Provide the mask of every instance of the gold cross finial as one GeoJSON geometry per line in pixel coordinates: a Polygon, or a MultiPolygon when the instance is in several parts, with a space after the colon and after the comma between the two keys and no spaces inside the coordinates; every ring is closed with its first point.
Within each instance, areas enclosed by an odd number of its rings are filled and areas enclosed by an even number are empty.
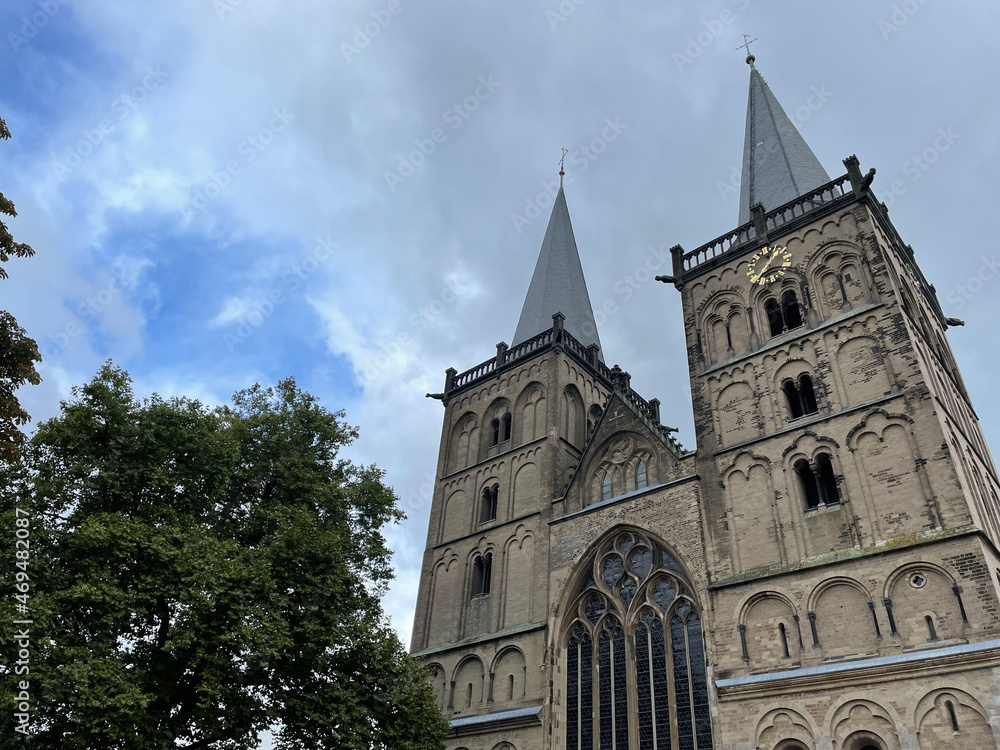
{"type": "Polygon", "coordinates": [[[745,48],[747,52],[746,63],[752,65],[755,59],[754,55],[750,51],[749,45],[753,42],[757,41],[759,38],[750,39],[748,34],[743,34],[744,40],[744,44],[736,48],[737,51],[745,48]]]}

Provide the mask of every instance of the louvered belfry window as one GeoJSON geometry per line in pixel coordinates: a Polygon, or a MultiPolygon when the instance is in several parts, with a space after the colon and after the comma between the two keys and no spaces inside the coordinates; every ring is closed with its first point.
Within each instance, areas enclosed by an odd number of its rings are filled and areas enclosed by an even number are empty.
{"type": "Polygon", "coordinates": [[[703,637],[697,605],[683,568],[668,552],[640,532],[622,532],[600,548],[591,560],[575,601],[569,609],[566,642],[566,746],[571,750],[710,750],[713,746],[703,637]],[[629,713],[635,713],[637,737],[629,737],[629,713]]]}

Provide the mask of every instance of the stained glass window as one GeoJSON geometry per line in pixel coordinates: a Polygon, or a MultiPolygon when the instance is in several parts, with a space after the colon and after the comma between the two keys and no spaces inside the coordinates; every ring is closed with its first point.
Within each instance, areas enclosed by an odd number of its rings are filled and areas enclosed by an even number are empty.
{"type": "Polygon", "coordinates": [[[710,699],[700,618],[693,605],[681,566],[661,548],[639,533],[621,534],[594,552],[573,612],[578,619],[566,644],[566,745],[568,750],[628,750],[631,746],[644,750],[712,750],[710,699]],[[635,714],[636,738],[629,738],[629,714],[635,714]],[[634,674],[634,692],[629,692],[629,673],[634,674]],[[626,629],[623,623],[636,623],[626,629]]]}

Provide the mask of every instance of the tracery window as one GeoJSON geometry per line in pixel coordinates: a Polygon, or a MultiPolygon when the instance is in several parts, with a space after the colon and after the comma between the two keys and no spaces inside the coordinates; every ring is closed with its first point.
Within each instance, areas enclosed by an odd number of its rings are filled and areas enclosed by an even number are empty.
{"type": "Polygon", "coordinates": [[[594,556],[574,604],[569,609],[566,648],[566,746],[571,750],[628,750],[711,750],[712,742],[709,697],[701,622],[690,586],[680,564],[658,544],[636,532],[623,532],[603,545],[594,556]],[[628,714],[636,714],[637,737],[629,739],[628,714]],[[634,688],[626,675],[634,674],[634,688]]]}
{"type": "Polygon", "coordinates": [[[641,489],[646,488],[648,484],[647,479],[647,474],[646,465],[643,460],[639,460],[636,470],[636,488],[641,489]]]}

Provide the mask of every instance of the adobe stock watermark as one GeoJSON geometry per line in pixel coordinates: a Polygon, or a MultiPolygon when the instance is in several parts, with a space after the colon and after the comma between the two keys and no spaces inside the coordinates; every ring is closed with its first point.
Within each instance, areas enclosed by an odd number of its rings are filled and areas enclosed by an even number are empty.
{"type": "Polygon", "coordinates": [[[885,203],[887,207],[891,207],[896,198],[904,195],[910,185],[920,180],[923,176],[940,157],[944,153],[948,151],[961,136],[953,131],[952,126],[937,129],[937,135],[929,146],[903,163],[902,172],[910,177],[908,183],[900,179],[896,179],[889,183],[886,190],[878,193],[878,197],[885,203]]]}
{"type": "MultiPolygon", "coordinates": [[[[826,84],[810,87],[810,94],[804,103],[795,108],[788,117],[796,128],[800,128],[807,121],[833,97],[833,93],[827,89],[826,84]]],[[[733,165],[730,170],[730,177],[728,181],[717,181],[716,187],[722,200],[726,201],[732,195],[739,196],[743,175],[740,167],[733,165]]],[[[778,151],[782,145],[778,142],[774,141],[762,145],[764,154],[772,154],[778,151]]]]}
{"type": "Polygon", "coordinates": [[[29,16],[22,16],[22,24],[19,30],[20,34],[9,32],[7,37],[15,54],[20,48],[36,37],[41,29],[47,26],[50,20],[58,14],[62,6],[68,4],[69,0],[38,0],[37,4],[40,9],[29,16]]]}
{"type": "MultiPolygon", "coordinates": [[[[575,169],[568,172],[563,181],[564,186],[572,184],[577,175],[583,173],[606,149],[609,144],[614,142],[629,126],[620,122],[620,118],[605,118],[605,126],[599,135],[595,137],[587,144],[567,152],[566,162],[575,169]]],[[[559,177],[549,181],[543,181],[540,186],[542,190],[536,196],[526,198],[523,213],[512,213],[510,218],[519,235],[525,227],[543,215],[544,209],[551,206],[558,192],[560,184],[559,177]]]]}
{"type": "MultiPolygon", "coordinates": [[[[686,44],[682,52],[675,51],[671,56],[679,72],[699,58],[711,46],[724,35],[729,26],[736,20],[736,16],[732,10],[726,8],[715,18],[701,21],[702,30],[693,36],[689,35],[686,39],[686,44]]],[[[732,0],[733,4],[741,11],[745,10],[751,5],[751,0],[732,0]]]]}
{"type": "Polygon", "coordinates": [[[234,333],[224,333],[223,339],[230,354],[234,353],[237,347],[245,342],[275,313],[276,309],[289,300],[289,292],[294,291],[304,282],[324,263],[330,258],[333,252],[339,245],[333,242],[331,236],[317,238],[317,244],[309,255],[286,271],[282,278],[282,286],[271,291],[266,297],[253,303],[252,308],[241,316],[234,333]]]}
{"type": "Polygon", "coordinates": [[[583,4],[586,0],[561,0],[556,8],[546,10],[545,17],[549,24],[551,29],[555,30],[560,24],[564,23],[576,12],[577,8],[583,4]]]}
{"type": "Polygon", "coordinates": [[[220,21],[224,21],[227,15],[235,12],[237,8],[238,8],[244,4],[244,0],[213,0],[213,7],[215,10],[220,21]]]}
{"type": "MultiPolygon", "coordinates": [[[[417,138],[414,142],[417,148],[405,155],[397,155],[398,162],[395,171],[384,171],[384,177],[391,192],[395,191],[396,187],[414,174],[439,147],[449,139],[449,133],[439,127],[433,129],[426,138],[417,138]]],[[[442,117],[445,123],[449,125],[452,133],[458,130],[502,84],[493,80],[492,74],[478,77],[478,84],[472,93],[460,102],[454,104],[443,113],[442,117]]]]}
{"type": "MultiPolygon", "coordinates": [[[[456,277],[446,277],[441,293],[430,302],[409,315],[408,323],[413,332],[419,334],[426,330],[432,322],[441,316],[447,308],[456,303],[463,296],[456,277]]],[[[375,381],[392,363],[395,358],[401,355],[415,343],[412,333],[403,332],[390,341],[385,341],[380,344],[376,353],[360,366],[360,380],[363,385],[375,381]]]]}
{"type": "Polygon", "coordinates": [[[82,139],[75,145],[67,147],[60,159],[53,151],[50,165],[57,180],[61,181],[74,170],[78,168],[106,139],[115,130],[116,124],[127,120],[152,91],[156,90],[169,75],[161,69],[160,65],[146,67],[145,74],[138,84],[114,99],[110,104],[110,116],[102,118],[94,127],[82,130],[82,139]]]}
{"type": "Polygon", "coordinates": [[[402,12],[403,6],[401,0],[389,0],[385,7],[370,12],[372,20],[366,22],[361,26],[356,26],[351,37],[351,42],[341,42],[340,49],[347,63],[351,63],[353,58],[361,53],[385,28],[389,26],[395,16],[402,12]]]}
{"type": "Polygon", "coordinates": [[[876,24],[884,40],[887,41],[892,34],[898,32],[910,19],[928,0],[903,0],[903,2],[896,4],[892,6],[891,12],[887,18],[877,19],[876,24]]]}
{"type": "Polygon", "coordinates": [[[286,108],[272,110],[273,115],[268,124],[260,128],[257,133],[251,135],[241,141],[236,150],[241,159],[228,160],[223,170],[217,171],[212,170],[203,184],[194,187],[188,201],[180,209],[181,215],[186,222],[191,220],[196,212],[200,213],[230,185],[233,178],[241,173],[244,165],[253,162],[259,154],[266,150],[278,134],[282,132],[296,119],[286,108]]]}
{"type": "Polygon", "coordinates": [[[88,332],[88,326],[98,318],[122,293],[131,289],[138,283],[138,275],[132,277],[120,272],[98,291],[79,304],[74,317],[60,329],[47,335],[40,343],[40,352],[42,356],[42,365],[55,358],[71,344],[78,337],[88,332]]]}
{"type": "Polygon", "coordinates": [[[946,295],[946,300],[956,311],[960,310],[982,290],[987,283],[995,278],[1000,271],[1000,261],[995,253],[991,258],[981,257],[982,262],[976,273],[971,276],[963,283],[958,285],[946,295]]]}

